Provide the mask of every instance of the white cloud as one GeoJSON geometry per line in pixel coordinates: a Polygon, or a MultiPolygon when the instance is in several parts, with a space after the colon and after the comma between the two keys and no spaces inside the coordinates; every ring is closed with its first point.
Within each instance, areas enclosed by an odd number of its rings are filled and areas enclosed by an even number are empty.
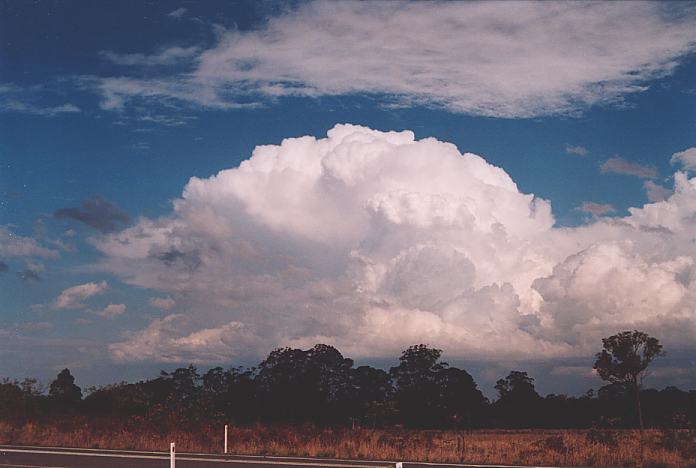
{"type": "Polygon", "coordinates": [[[109,304],[103,309],[97,312],[97,315],[110,319],[118,316],[123,314],[126,310],[126,304],[109,304]]]}
{"type": "MultiPolygon", "coordinates": [[[[619,102],[629,95],[647,89],[649,81],[671,74],[682,57],[693,51],[696,32],[688,10],[681,15],[670,12],[680,6],[666,7],[658,3],[592,2],[409,2],[309,2],[288,13],[269,19],[264,27],[246,31],[235,29],[221,33],[219,44],[197,55],[194,73],[151,80],[136,80],[117,90],[114,77],[102,86],[107,102],[112,104],[116,93],[121,103],[133,98],[168,96],[175,99],[222,108],[255,99],[264,101],[282,96],[313,96],[367,93],[386,97],[384,103],[400,105],[422,104],[464,113],[500,117],[529,117],[553,114],[573,114],[593,105],[619,102]]],[[[153,59],[138,53],[119,57],[122,63],[142,64],[153,59]]]]}
{"type": "Polygon", "coordinates": [[[589,152],[585,147],[581,146],[577,146],[567,145],[565,148],[565,152],[571,154],[573,154],[579,156],[586,156],[590,153],[589,152]]]}
{"type": "Polygon", "coordinates": [[[696,147],[692,147],[680,152],[678,152],[673,154],[671,158],[671,164],[676,165],[680,165],[685,170],[689,171],[696,172],[696,147]]]}
{"type": "Polygon", "coordinates": [[[641,178],[651,179],[657,177],[657,172],[656,168],[639,164],[634,162],[629,161],[620,157],[616,156],[611,158],[610,158],[600,165],[600,169],[602,173],[613,173],[641,178]]]}
{"type": "Polygon", "coordinates": [[[0,226],[0,258],[17,257],[37,257],[53,259],[59,256],[56,250],[46,248],[39,245],[35,239],[28,237],[18,236],[5,227],[0,226]]]}
{"type": "Polygon", "coordinates": [[[53,303],[53,307],[57,309],[76,309],[86,307],[83,301],[91,297],[102,293],[106,291],[108,287],[106,280],[99,283],[91,282],[78,285],[66,289],[60,293],[53,303]]]}
{"type": "Polygon", "coordinates": [[[131,335],[127,341],[113,344],[108,347],[116,361],[155,361],[176,363],[187,362],[195,364],[217,362],[228,362],[230,355],[244,355],[247,349],[255,344],[254,339],[240,322],[230,322],[219,327],[202,329],[183,335],[179,332],[179,322],[187,322],[183,316],[176,314],[160,319],[155,319],[143,330],[131,335]]]}
{"type": "Polygon", "coordinates": [[[677,172],[674,192],[666,201],[629,209],[629,217],[599,218],[579,228],[555,228],[549,202],[521,192],[508,174],[473,153],[462,153],[453,145],[430,138],[416,140],[412,132],[382,132],[350,125],[338,125],[324,138],[288,138],[279,145],[260,146],[237,168],[223,171],[207,179],[191,178],[169,217],[139,220],[133,227],[93,240],[104,255],[100,268],[120,276],[126,282],[186,299],[176,307],[183,313],[163,319],[111,346],[112,354],[119,360],[203,361],[242,352],[237,341],[247,339],[248,351],[260,355],[279,345],[310,346],[318,342],[333,344],[351,356],[392,356],[412,343],[427,342],[443,348],[452,356],[486,359],[585,356],[595,352],[602,336],[638,326],[664,339],[667,345],[691,346],[696,327],[696,255],[692,246],[696,226],[696,180],[677,172]]]}
{"type": "Polygon", "coordinates": [[[644,190],[646,191],[646,195],[649,201],[653,202],[657,202],[662,201],[668,198],[671,193],[671,190],[650,180],[646,180],[643,185],[644,190]]]}
{"type": "Polygon", "coordinates": [[[153,307],[166,310],[173,308],[176,304],[175,300],[169,297],[164,298],[151,298],[148,303],[153,307]]]}

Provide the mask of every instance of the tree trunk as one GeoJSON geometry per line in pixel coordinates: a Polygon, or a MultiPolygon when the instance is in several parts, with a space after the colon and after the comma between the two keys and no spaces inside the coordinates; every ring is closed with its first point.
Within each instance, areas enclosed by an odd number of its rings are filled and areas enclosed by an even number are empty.
{"type": "Polygon", "coordinates": [[[640,397],[640,387],[637,379],[634,379],[634,388],[636,400],[636,406],[638,415],[640,436],[640,466],[642,467],[644,464],[644,425],[640,397]]]}

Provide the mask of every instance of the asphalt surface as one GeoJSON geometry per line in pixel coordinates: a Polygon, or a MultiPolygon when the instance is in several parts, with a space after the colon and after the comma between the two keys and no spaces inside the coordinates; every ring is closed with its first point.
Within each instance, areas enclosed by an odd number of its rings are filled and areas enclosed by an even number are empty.
{"type": "MultiPolygon", "coordinates": [[[[14,446],[0,445],[0,468],[168,468],[170,464],[170,457],[168,452],[123,451],[107,450],[14,446]]],[[[287,457],[260,457],[182,453],[176,453],[176,468],[209,468],[226,466],[228,468],[395,468],[395,462],[287,457]]],[[[402,468],[472,467],[501,468],[513,468],[505,465],[468,465],[412,463],[404,462],[402,468]]]]}

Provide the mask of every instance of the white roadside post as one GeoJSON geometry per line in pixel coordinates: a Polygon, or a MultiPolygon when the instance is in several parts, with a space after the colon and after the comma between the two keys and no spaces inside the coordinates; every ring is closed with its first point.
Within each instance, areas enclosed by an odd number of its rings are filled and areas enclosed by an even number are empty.
{"type": "Polygon", "coordinates": [[[396,462],[395,464],[395,468],[403,468],[403,462],[396,462]]]}
{"type": "Polygon", "coordinates": [[[170,468],[175,468],[175,444],[176,443],[172,442],[170,444],[170,468]]]}
{"type": "Polygon", "coordinates": [[[227,454],[228,450],[228,425],[225,425],[224,428],[224,453],[227,454]]]}

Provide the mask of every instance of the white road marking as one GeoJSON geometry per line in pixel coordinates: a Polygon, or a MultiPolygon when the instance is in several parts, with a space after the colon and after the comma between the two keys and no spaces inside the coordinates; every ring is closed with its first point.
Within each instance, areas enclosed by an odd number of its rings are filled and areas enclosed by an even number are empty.
{"type": "MultiPolygon", "coordinates": [[[[226,454],[210,453],[182,452],[189,456],[199,456],[208,457],[215,456],[242,457],[251,459],[274,460],[302,460],[318,462],[342,462],[349,463],[359,461],[360,466],[369,467],[369,464],[378,464],[380,467],[386,464],[390,466],[397,462],[386,460],[374,460],[362,459],[358,460],[350,459],[307,457],[279,456],[269,455],[254,455],[236,454],[230,453],[226,454]]],[[[5,447],[19,449],[33,449],[54,450],[57,452],[64,452],[68,450],[83,452],[102,452],[136,454],[150,454],[161,455],[165,452],[157,451],[106,449],[83,448],[77,447],[58,447],[6,445],[0,445],[0,452],[5,447]]]]}
{"type": "Polygon", "coordinates": [[[0,467],[7,468],[69,468],[67,467],[50,466],[42,465],[34,465],[14,464],[0,464],[0,467]]]}
{"type": "MultiPolygon", "coordinates": [[[[169,456],[159,455],[131,455],[115,453],[89,453],[73,451],[53,450],[32,450],[20,449],[0,448],[0,452],[57,455],[64,455],[94,457],[120,458],[137,459],[169,459],[169,456]]],[[[217,463],[237,463],[260,464],[302,466],[309,465],[300,461],[257,460],[229,459],[204,458],[200,457],[184,456],[177,456],[175,459],[185,461],[195,461],[217,463]]],[[[391,466],[386,464],[380,465],[368,465],[356,464],[334,463],[324,463],[332,468],[386,468],[391,466]]]]}
{"type": "MultiPolygon", "coordinates": [[[[227,455],[234,457],[249,457],[247,458],[208,458],[217,456],[221,457],[225,455],[219,454],[189,453],[177,456],[177,460],[188,461],[196,461],[218,463],[237,463],[282,465],[311,467],[315,464],[319,467],[328,466],[332,468],[392,468],[397,462],[369,460],[360,460],[364,464],[350,464],[357,460],[298,457],[265,456],[253,455],[227,455]],[[316,462],[314,463],[301,463],[302,460],[316,462]]],[[[102,457],[140,459],[170,459],[169,455],[162,452],[103,449],[47,447],[29,446],[13,448],[9,446],[0,446],[0,452],[24,453],[102,457]],[[127,454],[116,452],[127,452],[127,454]]],[[[411,465],[456,467],[465,468],[559,468],[551,466],[532,466],[512,465],[470,464],[443,463],[431,462],[404,461],[403,463],[411,465]]],[[[21,467],[34,468],[34,465],[6,465],[0,464],[0,467],[21,467]]],[[[40,468],[65,468],[63,467],[49,467],[41,466],[40,468]]]]}

